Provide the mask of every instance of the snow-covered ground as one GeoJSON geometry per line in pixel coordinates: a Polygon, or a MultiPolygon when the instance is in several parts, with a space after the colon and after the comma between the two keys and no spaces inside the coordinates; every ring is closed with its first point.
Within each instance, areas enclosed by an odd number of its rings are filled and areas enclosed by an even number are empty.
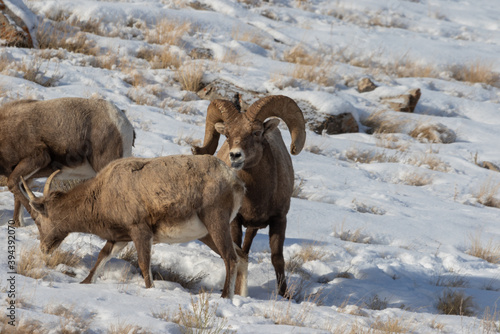
{"type": "MultiPolygon", "coordinates": [[[[174,282],[157,280],[153,289],[145,289],[139,270],[122,259],[112,259],[95,285],[78,285],[88,272],[104,242],[93,235],[71,234],[60,247],[82,260],[78,265],[44,268],[40,279],[15,274],[15,298],[9,298],[8,233],[7,222],[13,215],[13,197],[6,187],[0,188],[0,286],[2,314],[9,314],[9,301],[16,300],[15,325],[47,332],[99,333],[120,332],[179,333],[186,329],[176,323],[181,311],[190,312],[199,299],[207,298],[216,322],[232,333],[366,333],[373,331],[423,333],[499,333],[500,266],[471,255],[474,243],[500,254],[500,209],[483,205],[485,197],[499,198],[500,173],[480,167],[484,160],[500,165],[499,151],[500,133],[500,82],[494,82],[500,72],[500,3],[489,0],[360,0],[356,1],[284,0],[202,0],[24,1],[44,21],[39,27],[55,24],[65,32],[60,39],[74,36],[63,22],[90,22],[85,37],[95,44],[92,53],[1,48],[0,89],[2,103],[20,98],[48,99],[73,96],[108,99],[126,111],[138,134],[133,154],[142,157],[190,153],[190,142],[203,139],[205,115],[209,102],[181,88],[179,69],[154,66],[140,55],[161,45],[151,43],[155,27],[166,21],[181,31],[168,50],[182,59],[180,69],[192,67],[203,73],[204,84],[220,78],[244,89],[265,95],[282,94],[309,105],[319,113],[338,114],[351,111],[361,125],[359,133],[321,136],[308,129],[305,151],[293,157],[298,195],[293,198],[288,220],[285,259],[299,267],[289,274],[290,284],[298,286],[296,300],[288,301],[275,296],[275,275],[270,260],[267,230],[260,230],[251,249],[249,269],[249,296],[225,300],[219,298],[225,272],[222,260],[200,242],[154,246],[153,262],[182,276],[200,278],[189,290],[174,282]],[[423,93],[413,114],[385,113],[402,125],[398,134],[368,135],[366,118],[387,108],[379,98],[403,93],[417,87],[423,93]],[[453,143],[430,143],[408,135],[418,125],[440,125],[457,136],[453,143]],[[463,298],[468,314],[448,315],[440,313],[438,303],[447,292],[463,298]],[[493,85],[455,80],[456,75],[475,65],[487,73],[493,85]],[[299,47],[305,51],[309,80],[299,77],[302,68],[290,60],[299,47]],[[362,77],[370,77],[379,87],[370,93],[359,93],[355,85],[362,77]],[[214,59],[191,60],[188,54],[194,48],[210,48],[214,59]],[[55,81],[49,88],[23,78],[24,72],[38,68],[38,82],[55,81]],[[312,250],[313,255],[301,262],[296,259],[312,250]],[[199,295],[200,287],[211,293],[199,295]],[[426,67],[434,75],[424,75],[426,67]]],[[[17,261],[25,254],[36,257],[38,231],[30,218],[27,227],[15,229],[17,261]]],[[[291,135],[284,129],[283,136],[288,145],[291,135]]],[[[13,329],[5,323],[2,332],[13,329]]]]}

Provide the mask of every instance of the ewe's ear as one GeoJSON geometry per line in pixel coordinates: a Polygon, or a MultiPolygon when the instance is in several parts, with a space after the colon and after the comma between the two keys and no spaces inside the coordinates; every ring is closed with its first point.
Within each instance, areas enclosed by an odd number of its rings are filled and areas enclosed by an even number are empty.
{"type": "Polygon", "coordinates": [[[219,122],[214,125],[216,131],[220,134],[225,135],[225,126],[223,122],[219,122]]]}
{"type": "Polygon", "coordinates": [[[47,215],[45,204],[43,202],[35,201],[30,201],[30,205],[33,210],[35,210],[37,214],[40,214],[46,217],[47,215]]]}
{"type": "Polygon", "coordinates": [[[273,118],[268,120],[264,123],[264,135],[265,135],[275,129],[279,125],[280,121],[281,120],[277,118],[273,118]]]}

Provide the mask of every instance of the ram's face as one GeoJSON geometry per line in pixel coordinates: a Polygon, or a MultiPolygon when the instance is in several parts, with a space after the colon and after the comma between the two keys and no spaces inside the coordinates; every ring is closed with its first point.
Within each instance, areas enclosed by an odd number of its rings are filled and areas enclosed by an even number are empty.
{"type": "Polygon", "coordinates": [[[268,132],[274,130],[280,121],[276,119],[272,119],[263,123],[259,121],[250,122],[245,119],[241,118],[239,120],[226,125],[223,123],[216,123],[216,130],[227,137],[227,142],[229,146],[229,160],[231,164],[231,167],[237,170],[251,168],[258,165],[263,155],[265,136],[268,132]]]}
{"type": "Polygon", "coordinates": [[[253,122],[237,128],[228,128],[227,140],[230,148],[229,154],[229,158],[231,162],[231,166],[237,170],[245,168],[248,169],[258,164],[262,158],[263,146],[262,142],[264,129],[261,122],[253,122]]]}

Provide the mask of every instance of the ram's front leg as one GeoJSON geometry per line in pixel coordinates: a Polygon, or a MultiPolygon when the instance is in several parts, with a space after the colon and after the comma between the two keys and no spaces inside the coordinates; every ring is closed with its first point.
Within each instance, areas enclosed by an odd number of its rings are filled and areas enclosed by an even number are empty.
{"type": "Polygon", "coordinates": [[[290,298],[289,293],[287,290],[287,286],[285,272],[285,263],[283,253],[283,247],[285,239],[286,225],[286,217],[278,217],[271,220],[269,226],[269,235],[271,254],[271,259],[276,275],[278,292],[282,297],[290,298]]]}

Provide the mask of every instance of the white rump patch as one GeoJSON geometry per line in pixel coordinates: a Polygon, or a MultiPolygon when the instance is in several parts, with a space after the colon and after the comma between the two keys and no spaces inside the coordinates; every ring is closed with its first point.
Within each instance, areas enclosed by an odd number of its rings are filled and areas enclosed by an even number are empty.
{"type": "Polygon", "coordinates": [[[60,173],[54,178],[60,180],[85,179],[88,179],[96,176],[96,172],[90,164],[86,158],[85,162],[81,165],[74,167],[63,167],[60,173]]]}
{"type": "Polygon", "coordinates": [[[132,156],[132,147],[134,140],[134,130],[132,125],[129,121],[125,114],[115,106],[115,105],[108,101],[108,106],[107,111],[110,119],[115,125],[120,133],[122,138],[123,152],[123,157],[128,157],[132,156]]]}
{"type": "Polygon", "coordinates": [[[154,236],[154,243],[182,243],[187,242],[201,238],[207,235],[208,231],[205,226],[199,218],[197,214],[195,214],[186,221],[178,223],[168,227],[169,223],[164,223],[159,227],[154,236]]]}

